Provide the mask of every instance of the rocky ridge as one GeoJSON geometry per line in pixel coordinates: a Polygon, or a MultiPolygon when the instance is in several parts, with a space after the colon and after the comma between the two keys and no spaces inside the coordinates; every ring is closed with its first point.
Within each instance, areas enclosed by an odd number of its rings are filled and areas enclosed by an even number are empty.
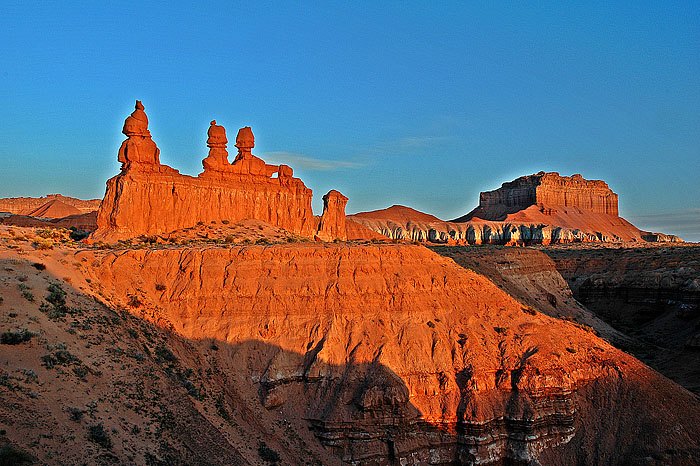
{"type": "Polygon", "coordinates": [[[32,215],[31,213],[55,201],[76,208],[82,213],[87,213],[97,211],[101,203],[101,199],[85,200],[64,196],[59,194],[53,194],[38,198],[27,197],[9,198],[0,199],[0,212],[4,212],[21,215],[32,215]]]}
{"type": "Polygon", "coordinates": [[[182,175],[176,170],[159,162],[160,152],[148,131],[148,120],[141,102],[137,101],[136,109],[125,121],[123,132],[127,137],[119,151],[118,159],[122,164],[122,172],[108,181],[106,193],[98,213],[95,240],[111,242],[141,235],[163,234],[178,229],[194,226],[199,222],[222,221],[237,221],[246,218],[258,219],[306,237],[317,236],[321,240],[345,239],[345,202],[339,202],[341,194],[334,191],[328,194],[323,217],[315,220],[311,207],[312,193],[300,179],[293,177],[293,169],[285,165],[275,166],[269,165],[251,153],[254,143],[253,133],[249,127],[240,129],[236,141],[238,154],[233,163],[228,163],[227,140],[224,128],[212,121],[208,134],[209,155],[203,161],[204,172],[197,177],[182,175]]]}
{"type": "Polygon", "coordinates": [[[369,212],[362,212],[348,216],[352,220],[389,238],[434,243],[459,244],[542,245],[569,243],[608,242],[683,242],[679,237],[643,231],[617,215],[617,204],[618,196],[610,190],[605,182],[598,180],[585,180],[579,174],[564,178],[557,173],[542,173],[526,176],[504,184],[498,190],[480,193],[480,205],[468,214],[455,220],[448,222],[410,208],[396,205],[386,209],[369,212]]]}
{"type": "MultiPolygon", "coordinates": [[[[625,426],[597,411],[600,406],[625,412],[637,404],[638,412],[658,413],[658,406],[648,406],[655,389],[670,390],[684,406],[693,406],[690,398],[639,363],[578,326],[551,318],[522,306],[483,278],[418,246],[287,246],[115,252],[97,256],[87,250],[77,256],[91,266],[87,273],[111,302],[128,304],[130,294],[145,305],[147,317],[191,340],[209,339],[235,346],[234,367],[250,376],[264,406],[285,412],[294,406],[310,424],[319,440],[340,458],[358,464],[408,464],[497,463],[506,459],[526,463],[553,454],[564,465],[571,449],[592,441],[617,445],[628,441],[632,452],[640,448],[634,435],[619,435],[614,439],[587,438],[587,426],[598,425],[601,430],[634,428],[625,414],[625,426]],[[590,398],[606,399],[602,405],[589,405],[590,398]]],[[[658,426],[660,437],[650,432],[655,441],[669,441],[666,419],[658,426]]],[[[596,454],[621,462],[616,452],[604,446],[596,454]]]]}

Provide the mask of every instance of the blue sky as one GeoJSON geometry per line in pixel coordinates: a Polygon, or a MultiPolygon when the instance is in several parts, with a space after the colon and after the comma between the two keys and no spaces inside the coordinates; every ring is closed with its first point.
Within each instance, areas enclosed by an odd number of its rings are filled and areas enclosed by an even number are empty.
{"type": "Polygon", "coordinates": [[[206,152],[206,131],[211,118],[226,126],[230,140],[240,126],[251,125],[257,139],[254,153],[269,162],[288,162],[315,194],[314,209],[320,213],[321,195],[334,188],[349,196],[348,213],[404,204],[449,220],[474,208],[480,191],[494,189],[505,181],[542,170],[606,180],[620,196],[620,214],[635,224],[700,242],[700,7],[696,2],[539,2],[535,5],[496,2],[479,5],[444,2],[331,2],[303,5],[279,2],[232,3],[138,2],[14,2],[5,0],[0,19],[0,106],[0,196],[37,196],[55,192],[83,198],[103,197],[106,180],[118,172],[117,154],[124,118],[132,111],[135,98],[144,101],[153,137],[161,150],[161,161],[187,174],[198,175],[206,152]]]}

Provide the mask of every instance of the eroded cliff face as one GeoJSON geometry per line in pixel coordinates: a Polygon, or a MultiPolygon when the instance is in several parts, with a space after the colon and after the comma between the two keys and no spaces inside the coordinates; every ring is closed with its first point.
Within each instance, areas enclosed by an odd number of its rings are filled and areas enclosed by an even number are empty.
{"type": "Polygon", "coordinates": [[[555,172],[548,173],[540,172],[537,174],[524,176],[510,182],[505,183],[497,190],[480,193],[479,205],[474,211],[455,221],[466,221],[476,217],[486,220],[504,220],[506,215],[520,211],[534,205],[544,206],[546,208],[569,207],[575,207],[583,211],[618,216],[618,197],[603,180],[585,180],[579,173],[570,177],[562,176],[555,172]]]}
{"type": "Polygon", "coordinates": [[[244,127],[239,131],[236,141],[238,153],[233,163],[228,163],[227,140],[224,128],[212,120],[208,134],[209,155],[203,161],[204,172],[197,177],[181,175],[178,171],[160,162],[160,152],[148,131],[148,120],[141,102],[137,101],[135,110],[125,121],[123,132],[127,137],[119,151],[118,159],[122,164],[122,172],[108,181],[106,193],[97,216],[97,230],[93,236],[94,240],[111,242],[142,235],[158,235],[204,223],[226,221],[234,222],[248,218],[260,220],[302,236],[312,237],[316,234],[325,239],[346,239],[344,203],[339,200],[346,197],[334,190],[328,194],[330,200],[320,221],[321,231],[317,231],[320,222],[314,218],[311,206],[312,192],[300,179],[293,177],[293,169],[285,165],[276,166],[267,164],[250,152],[255,145],[251,127],[244,127]]]}
{"type": "Polygon", "coordinates": [[[505,221],[489,221],[476,218],[463,222],[446,222],[414,210],[401,206],[394,206],[390,208],[372,212],[364,212],[348,216],[352,220],[389,238],[423,242],[455,244],[538,245],[573,243],[638,241],[679,241],[676,237],[660,234],[650,236],[622,218],[617,216],[580,211],[576,206],[557,211],[544,210],[536,205],[514,214],[510,214],[505,221]]]}
{"type": "Polygon", "coordinates": [[[314,231],[311,204],[312,192],[297,178],[268,178],[257,183],[248,177],[229,178],[225,180],[189,177],[184,175],[164,173],[152,173],[129,170],[107,181],[107,191],[97,219],[98,230],[94,236],[95,240],[115,241],[144,234],[155,235],[193,226],[200,222],[220,221],[224,220],[233,222],[248,218],[258,219],[300,235],[311,236],[314,231]]]}
{"type": "Polygon", "coordinates": [[[554,260],[557,268],[568,282],[576,298],[601,318],[619,330],[638,339],[640,343],[629,348],[635,355],[661,372],[696,393],[700,393],[700,298],[700,247],[691,244],[681,247],[614,248],[606,247],[578,249],[556,248],[542,250],[554,260]]]}
{"type": "Polygon", "coordinates": [[[261,404],[284,415],[305,418],[319,440],[335,455],[352,464],[492,464],[513,463],[575,464],[581,461],[614,464],[648,455],[650,449],[676,448],[679,453],[697,450],[700,410],[692,396],[584,329],[525,308],[483,277],[419,246],[354,246],[329,244],[231,248],[89,251],[76,253],[92,283],[98,284],[101,298],[192,339],[224,343],[234,349],[226,354],[226,370],[240,374],[239,388],[257,391],[261,404]]]}
{"type": "Polygon", "coordinates": [[[517,248],[494,246],[473,247],[469,246],[435,246],[430,249],[441,255],[452,258],[458,264],[485,276],[496,285],[518,301],[550,316],[574,321],[593,328],[599,336],[614,344],[625,343],[629,338],[612,327],[578,302],[574,297],[568,284],[560,274],[553,260],[544,252],[531,248],[517,248]]]}

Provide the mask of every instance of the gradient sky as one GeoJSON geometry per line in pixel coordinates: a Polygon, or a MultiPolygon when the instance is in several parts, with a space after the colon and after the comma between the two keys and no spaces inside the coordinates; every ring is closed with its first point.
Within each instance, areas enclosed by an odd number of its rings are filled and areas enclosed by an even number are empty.
{"type": "Polygon", "coordinates": [[[676,234],[700,242],[700,5],[696,2],[537,2],[537,6],[488,1],[486,6],[444,2],[338,2],[308,3],[151,2],[3,2],[0,17],[0,197],[33,196],[57,193],[83,198],[102,198],[106,179],[118,173],[117,155],[123,122],[140,98],[150,119],[150,130],[161,151],[161,162],[192,175],[200,173],[209,121],[216,118],[234,140],[238,127],[251,125],[257,140],[254,153],[270,163],[288,163],[315,194],[314,210],[321,213],[321,195],[334,187],[349,197],[348,213],[404,204],[449,220],[476,207],[479,192],[497,188],[503,182],[542,170],[605,180],[620,197],[620,214],[642,228],[676,234]]]}

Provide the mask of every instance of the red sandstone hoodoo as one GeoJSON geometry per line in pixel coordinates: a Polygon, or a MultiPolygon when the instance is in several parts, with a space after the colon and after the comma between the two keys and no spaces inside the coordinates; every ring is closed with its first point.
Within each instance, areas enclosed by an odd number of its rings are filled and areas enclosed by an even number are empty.
{"type": "Polygon", "coordinates": [[[176,170],[159,162],[160,152],[148,131],[148,120],[141,102],[136,100],[136,109],[125,121],[123,132],[127,137],[120,148],[118,159],[122,164],[121,173],[107,181],[106,193],[98,213],[97,230],[93,236],[95,240],[114,241],[142,235],[164,234],[174,230],[191,227],[200,222],[223,221],[236,221],[248,218],[260,220],[305,237],[316,237],[327,242],[336,239],[347,240],[345,213],[346,197],[334,190],[324,196],[324,210],[321,218],[314,217],[311,206],[312,192],[300,179],[294,178],[292,168],[286,165],[270,165],[252,154],[254,137],[250,127],[240,128],[236,140],[238,154],[233,163],[229,163],[225,128],[212,121],[208,133],[209,154],[202,162],[205,171],[197,177],[182,175],[176,170]]]}

